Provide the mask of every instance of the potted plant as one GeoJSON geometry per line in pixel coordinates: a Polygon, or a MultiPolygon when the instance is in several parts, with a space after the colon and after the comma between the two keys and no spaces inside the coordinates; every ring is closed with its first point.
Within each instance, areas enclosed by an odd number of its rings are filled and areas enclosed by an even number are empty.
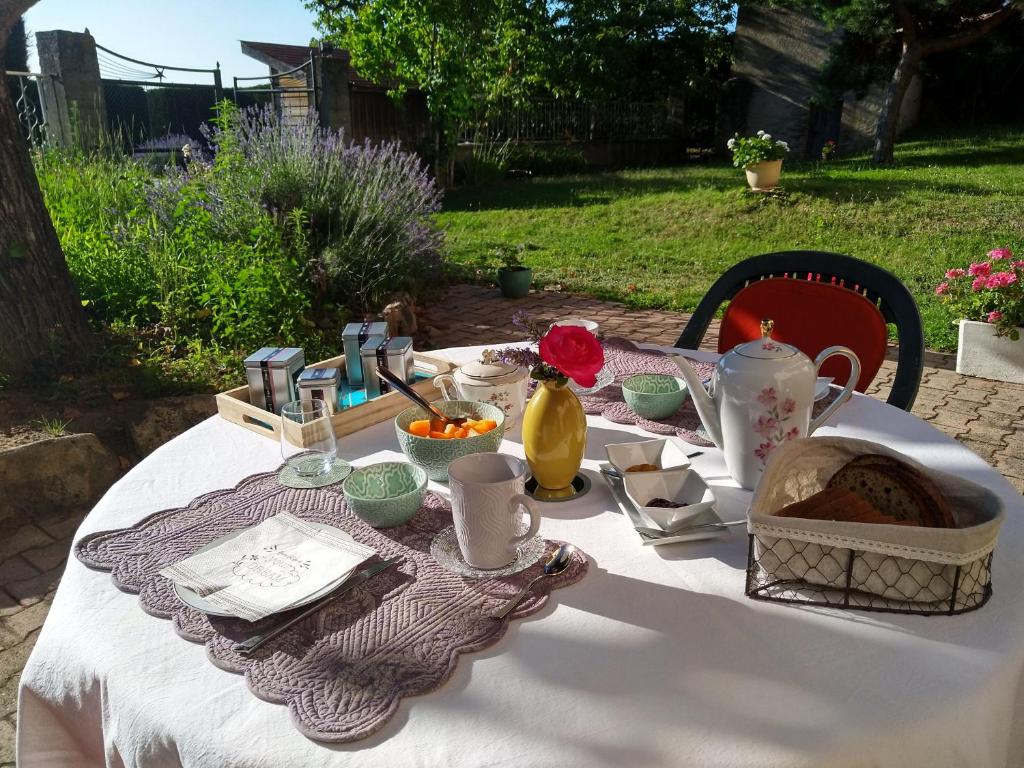
{"type": "Polygon", "coordinates": [[[507,298],[523,298],[528,294],[532,281],[532,270],[521,263],[521,256],[525,248],[522,244],[514,247],[508,246],[500,246],[495,251],[502,265],[497,270],[497,281],[502,295],[507,298]]]}
{"type": "Polygon", "coordinates": [[[755,136],[741,136],[737,134],[727,142],[727,147],[732,153],[734,166],[745,170],[748,184],[753,191],[767,191],[775,188],[778,184],[783,159],[790,149],[785,141],[773,139],[771,135],[759,130],[755,136]]]}
{"type": "Polygon", "coordinates": [[[1024,324],[1024,260],[1015,260],[1010,249],[1000,248],[988,252],[986,260],[947,270],[944,280],[936,287],[935,292],[959,317],[959,337],[956,369],[958,373],[1002,381],[1024,383],[1024,341],[1021,337],[1024,324]]]}

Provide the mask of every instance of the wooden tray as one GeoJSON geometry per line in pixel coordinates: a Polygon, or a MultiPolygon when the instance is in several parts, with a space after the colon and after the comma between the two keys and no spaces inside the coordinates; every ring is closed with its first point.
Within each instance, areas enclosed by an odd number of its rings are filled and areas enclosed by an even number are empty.
{"type": "MultiPolygon", "coordinates": [[[[249,400],[249,390],[247,385],[215,395],[219,416],[272,439],[279,440],[283,421],[280,416],[252,405],[249,400]]],[[[399,392],[390,392],[366,402],[337,412],[330,418],[336,436],[341,437],[389,419],[413,404],[399,392]]],[[[434,385],[433,377],[453,370],[455,366],[446,360],[416,352],[414,358],[417,372],[431,374],[432,378],[419,380],[412,387],[430,402],[441,398],[441,392],[434,385]]],[[[319,428],[315,423],[300,425],[289,422],[289,439],[297,445],[305,447],[319,428]]],[[[340,368],[344,379],[345,359],[343,355],[312,364],[306,368],[340,368]]]]}

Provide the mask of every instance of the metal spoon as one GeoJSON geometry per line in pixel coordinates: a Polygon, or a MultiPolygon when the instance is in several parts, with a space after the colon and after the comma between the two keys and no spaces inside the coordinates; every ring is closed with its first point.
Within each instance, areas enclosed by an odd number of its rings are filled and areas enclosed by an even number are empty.
{"type": "Polygon", "coordinates": [[[454,418],[448,417],[432,404],[424,398],[404,381],[389,369],[378,366],[376,372],[378,376],[386,381],[395,389],[419,406],[427,411],[445,424],[451,423],[458,427],[462,426],[467,421],[465,417],[454,418]]]}
{"type": "Polygon", "coordinates": [[[543,578],[557,575],[566,569],[571,562],[575,547],[570,544],[562,544],[545,565],[542,573],[529,582],[512,598],[501,607],[492,612],[491,617],[497,619],[503,619],[523,600],[533,586],[543,578]]]}

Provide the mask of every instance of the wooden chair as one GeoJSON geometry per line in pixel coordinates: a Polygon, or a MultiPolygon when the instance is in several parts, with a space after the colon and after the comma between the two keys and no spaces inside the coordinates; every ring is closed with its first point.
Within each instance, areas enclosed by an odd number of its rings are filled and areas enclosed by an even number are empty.
{"type": "MultiPolygon", "coordinates": [[[[893,274],[877,266],[846,255],[815,251],[785,251],[758,255],[735,265],[725,272],[706,293],[676,343],[677,348],[697,349],[722,302],[729,301],[721,326],[718,351],[724,352],[737,344],[760,336],[760,319],[769,317],[775,321],[774,338],[792,344],[813,358],[826,347],[840,343],[856,351],[863,369],[856,388],[862,392],[873,380],[886,354],[887,322],[895,325],[899,342],[899,354],[894,384],[886,402],[909,412],[915,400],[923,369],[924,337],[919,311],[907,287],[893,274]]],[[[826,361],[821,374],[835,377],[838,384],[845,383],[850,374],[848,363],[839,359],[826,361]]]]}

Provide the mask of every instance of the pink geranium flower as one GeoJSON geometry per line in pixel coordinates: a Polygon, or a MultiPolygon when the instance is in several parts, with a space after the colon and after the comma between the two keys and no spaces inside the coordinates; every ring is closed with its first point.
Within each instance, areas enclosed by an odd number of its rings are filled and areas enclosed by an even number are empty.
{"type": "Polygon", "coordinates": [[[943,282],[936,286],[935,291],[935,295],[945,295],[949,293],[950,288],[948,282],[943,282]]]}
{"type": "Polygon", "coordinates": [[[790,429],[785,433],[785,439],[790,440],[796,438],[799,434],[800,431],[798,427],[794,427],[790,429]]]}
{"type": "Polygon", "coordinates": [[[995,323],[999,322],[1002,318],[1002,313],[998,311],[991,311],[987,317],[987,322],[991,323],[995,323]]]}
{"type": "Polygon", "coordinates": [[[968,275],[975,277],[981,276],[988,277],[991,273],[991,264],[988,262],[981,262],[977,263],[972,263],[968,270],[968,275]]]}
{"type": "Polygon", "coordinates": [[[783,415],[787,416],[792,414],[795,410],[796,404],[795,400],[792,398],[786,398],[783,402],[781,407],[783,415]]]}
{"type": "Polygon", "coordinates": [[[987,256],[991,259],[999,260],[1012,258],[1013,254],[1010,248],[998,248],[1000,249],[995,249],[988,252],[987,256]]]}
{"type": "Polygon", "coordinates": [[[771,416],[765,415],[761,415],[758,419],[754,427],[755,432],[766,437],[770,435],[778,426],[777,420],[771,416]]]}
{"type": "Polygon", "coordinates": [[[987,287],[988,278],[984,276],[977,276],[972,283],[972,291],[979,291],[987,287]]]}
{"type": "Polygon", "coordinates": [[[989,288],[1002,288],[1010,286],[1017,281],[1017,276],[1013,272],[1003,271],[994,273],[987,278],[986,286],[989,288]]]}
{"type": "Polygon", "coordinates": [[[955,279],[963,276],[966,274],[966,270],[962,268],[955,268],[947,270],[945,276],[949,279],[955,279]]]}
{"type": "Polygon", "coordinates": [[[755,455],[763,462],[767,461],[768,456],[775,446],[774,442],[768,441],[761,444],[755,451],[755,455]]]}
{"type": "Polygon", "coordinates": [[[1011,263],[1011,267],[1018,268],[1024,268],[1024,260],[1016,260],[1011,263]]]}
{"type": "Polygon", "coordinates": [[[774,405],[777,400],[777,394],[774,387],[767,387],[761,391],[757,398],[760,403],[769,407],[774,405]]]}

